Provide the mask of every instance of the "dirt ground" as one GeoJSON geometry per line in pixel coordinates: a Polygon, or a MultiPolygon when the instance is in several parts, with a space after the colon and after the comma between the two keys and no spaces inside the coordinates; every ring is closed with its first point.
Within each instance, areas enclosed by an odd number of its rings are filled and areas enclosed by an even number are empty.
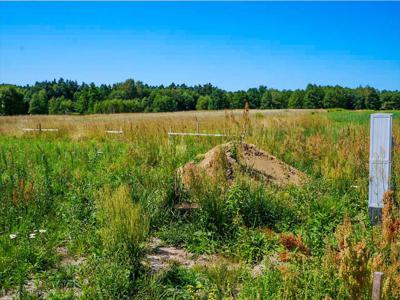
{"type": "MultiPolygon", "coordinates": [[[[185,249],[168,245],[163,245],[163,242],[157,238],[153,238],[149,241],[148,245],[150,253],[147,256],[144,262],[146,264],[150,267],[152,273],[154,274],[169,268],[174,262],[186,268],[198,267],[209,268],[222,263],[226,265],[230,269],[237,269],[243,266],[241,263],[229,261],[218,255],[204,255],[196,256],[186,250],[185,249]]],[[[258,277],[265,271],[265,260],[268,260],[274,264],[282,264],[276,257],[272,256],[270,257],[266,257],[260,262],[252,267],[251,267],[250,271],[253,277],[258,277]]]]}

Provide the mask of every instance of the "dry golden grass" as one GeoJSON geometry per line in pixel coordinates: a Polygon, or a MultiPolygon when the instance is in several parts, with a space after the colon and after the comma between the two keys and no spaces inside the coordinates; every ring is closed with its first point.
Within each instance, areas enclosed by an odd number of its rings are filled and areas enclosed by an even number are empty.
{"type": "Polygon", "coordinates": [[[384,272],[383,287],[383,295],[386,299],[392,297],[398,299],[400,296],[400,272],[399,274],[400,266],[399,254],[400,238],[400,224],[399,209],[395,206],[394,195],[393,191],[389,191],[385,193],[383,198],[384,206],[382,214],[382,223],[379,229],[376,239],[378,251],[377,255],[372,260],[372,270],[384,272]]]}
{"type": "MultiPolygon", "coordinates": [[[[198,120],[200,127],[200,132],[230,133],[235,124],[239,125],[243,110],[220,111],[198,111],[155,113],[102,114],[100,115],[48,115],[14,116],[0,117],[0,134],[5,135],[20,136],[34,133],[30,132],[24,132],[22,128],[38,128],[39,124],[44,128],[57,128],[61,131],[58,133],[46,133],[56,135],[66,135],[76,139],[106,135],[105,130],[124,130],[124,136],[135,136],[136,134],[153,133],[166,137],[169,130],[181,132],[196,132],[196,120],[198,120]]],[[[296,116],[309,114],[311,110],[251,110],[250,114],[252,120],[262,120],[266,117],[277,116],[296,116]]]]}

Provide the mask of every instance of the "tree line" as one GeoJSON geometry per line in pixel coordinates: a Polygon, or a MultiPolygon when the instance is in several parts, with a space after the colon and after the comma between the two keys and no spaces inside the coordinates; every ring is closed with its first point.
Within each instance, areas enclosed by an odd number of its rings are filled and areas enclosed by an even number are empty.
{"type": "Polygon", "coordinates": [[[168,86],[152,86],[130,79],[123,82],[110,85],[99,85],[82,83],[78,85],[77,81],[66,80],[62,79],[57,80],[37,82],[33,85],[20,86],[3,84],[0,85],[0,115],[43,114],[69,114],[73,113],[82,114],[106,113],[141,112],[165,112],[189,110],[197,110],[234,109],[243,108],[247,102],[251,108],[270,109],[295,108],[332,108],[385,110],[400,109],[400,91],[379,90],[369,86],[353,88],[337,86],[324,86],[309,84],[305,89],[287,90],[280,90],[264,86],[236,91],[226,91],[210,84],[191,86],[172,84],[168,86]]]}

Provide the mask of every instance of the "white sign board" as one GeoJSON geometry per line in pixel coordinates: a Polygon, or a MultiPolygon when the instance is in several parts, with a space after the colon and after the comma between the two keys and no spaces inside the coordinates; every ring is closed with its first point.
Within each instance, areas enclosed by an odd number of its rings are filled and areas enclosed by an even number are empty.
{"type": "Polygon", "coordinates": [[[371,114],[370,123],[370,155],[369,170],[370,174],[369,181],[369,208],[373,210],[380,209],[383,207],[383,196],[386,191],[390,189],[391,168],[392,160],[392,114],[380,113],[371,114]]]}

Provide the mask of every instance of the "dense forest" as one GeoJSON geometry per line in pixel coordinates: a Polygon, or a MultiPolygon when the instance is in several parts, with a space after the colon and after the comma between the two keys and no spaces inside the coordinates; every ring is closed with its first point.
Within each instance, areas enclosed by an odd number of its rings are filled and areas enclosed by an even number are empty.
{"type": "Polygon", "coordinates": [[[172,84],[168,86],[151,86],[135,80],[129,79],[124,82],[111,85],[79,84],[75,81],[61,79],[57,80],[38,82],[33,85],[20,86],[0,84],[0,115],[41,114],[68,114],[75,113],[82,114],[105,113],[140,112],[157,112],[191,110],[206,110],[243,108],[247,101],[251,108],[269,109],[290,108],[333,108],[356,109],[400,109],[400,91],[378,90],[368,86],[353,89],[339,86],[324,86],[309,84],[305,89],[289,90],[279,90],[262,86],[233,92],[220,89],[210,84],[191,86],[172,84]]]}

